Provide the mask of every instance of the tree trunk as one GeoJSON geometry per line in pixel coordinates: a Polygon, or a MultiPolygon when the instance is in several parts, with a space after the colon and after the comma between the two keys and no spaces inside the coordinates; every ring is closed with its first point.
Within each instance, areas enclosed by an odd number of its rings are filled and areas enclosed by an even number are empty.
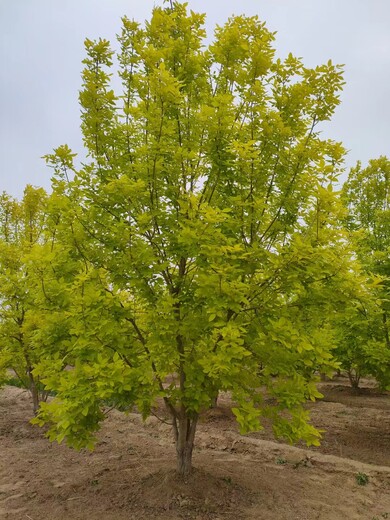
{"type": "Polygon", "coordinates": [[[385,335],[386,345],[390,350],[390,339],[388,326],[387,319],[387,314],[384,310],[382,315],[383,321],[385,335]]]}
{"type": "Polygon", "coordinates": [[[217,406],[218,402],[219,392],[217,391],[215,395],[216,396],[213,396],[210,406],[210,409],[215,408],[217,406]]]}
{"type": "Polygon", "coordinates": [[[191,419],[186,416],[177,419],[174,425],[177,457],[177,472],[183,477],[188,476],[192,470],[192,456],[198,416],[197,415],[191,419]]]}
{"type": "Polygon", "coordinates": [[[353,372],[352,369],[349,369],[348,371],[348,375],[350,383],[352,388],[357,392],[359,388],[360,376],[357,371],[353,372]]]}
{"type": "Polygon", "coordinates": [[[36,384],[34,377],[32,373],[32,368],[30,367],[29,366],[28,373],[30,385],[29,383],[29,389],[32,397],[33,405],[33,409],[34,415],[36,415],[38,411],[39,407],[39,391],[36,384]]]}

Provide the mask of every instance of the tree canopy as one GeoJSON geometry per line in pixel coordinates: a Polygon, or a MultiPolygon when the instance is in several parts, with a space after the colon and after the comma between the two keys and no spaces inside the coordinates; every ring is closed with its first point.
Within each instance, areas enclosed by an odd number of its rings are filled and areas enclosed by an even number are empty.
{"type": "Polygon", "coordinates": [[[21,384],[31,392],[34,412],[38,410],[40,399],[45,399],[46,394],[33,372],[39,357],[34,345],[33,337],[36,330],[40,325],[36,310],[36,294],[33,288],[35,284],[31,272],[28,268],[28,258],[34,249],[41,246],[44,234],[46,193],[41,187],[36,189],[31,186],[27,186],[22,201],[17,201],[5,193],[0,196],[0,340],[1,344],[0,357],[0,379],[7,380],[6,370],[11,369],[21,384]]]}
{"type": "Polygon", "coordinates": [[[347,213],[345,221],[355,253],[370,280],[371,290],[340,318],[343,323],[341,329],[340,354],[349,369],[354,369],[356,383],[361,375],[373,374],[383,388],[390,384],[390,338],[389,334],[390,288],[390,161],[383,156],[369,162],[367,167],[363,168],[360,162],[351,170],[343,189],[343,198],[347,213]]]}
{"type": "Polygon", "coordinates": [[[242,432],[260,429],[263,417],[272,421],[275,434],[292,442],[302,438],[309,444],[318,444],[319,433],[310,425],[303,403],[321,396],[315,387],[316,373],[335,367],[331,352],[336,340],[328,318],[356,292],[356,272],[342,225],[343,209],[333,187],[342,168],[344,150],[341,144],[321,137],[321,124],[329,120],[337,106],[343,82],[341,67],[330,62],[310,69],[290,53],[284,60],[275,57],[274,36],[257,17],[234,16],[215,30],[212,42],[206,43],[205,16],[188,10],[186,5],[175,1],[168,7],[155,7],[150,20],[143,25],[124,17],[115,52],[107,40],[87,41],[80,96],[81,126],[88,158],[80,168],[74,165],[75,154],[64,144],[45,157],[55,171],[49,216],[59,249],[51,258],[58,267],[42,271],[55,318],[34,336],[47,351],[36,370],[58,397],[41,407],[37,422],[51,424],[50,437],[77,447],[92,445],[106,401],[137,407],[146,417],[161,398],[172,421],[179,471],[183,475],[190,471],[197,420],[220,390],[229,391],[235,404],[234,411],[242,432]],[[112,75],[117,69],[122,86],[120,93],[112,89],[112,75]]]}

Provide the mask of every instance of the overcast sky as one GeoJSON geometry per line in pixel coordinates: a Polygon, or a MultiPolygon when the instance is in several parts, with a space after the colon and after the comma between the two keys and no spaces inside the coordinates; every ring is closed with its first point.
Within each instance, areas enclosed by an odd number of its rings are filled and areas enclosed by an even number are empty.
{"type": "MultiPolygon", "coordinates": [[[[0,0],[0,192],[4,190],[19,197],[27,183],[49,188],[51,172],[40,157],[60,144],[66,143],[75,151],[80,151],[82,147],[79,125],[78,91],[81,84],[80,75],[84,53],[83,42],[85,38],[106,38],[112,41],[120,30],[120,18],[124,15],[142,21],[149,18],[153,5],[161,5],[161,0],[0,0]]],[[[290,52],[303,58],[305,65],[314,66],[331,59],[336,63],[345,63],[345,86],[341,104],[332,121],[323,129],[326,136],[342,141],[348,150],[347,166],[352,166],[359,158],[363,163],[380,155],[390,155],[390,0],[189,0],[190,9],[207,13],[207,29],[210,34],[215,24],[221,24],[232,14],[258,14],[271,31],[277,31],[276,44],[277,54],[282,58],[290,52]]]]}

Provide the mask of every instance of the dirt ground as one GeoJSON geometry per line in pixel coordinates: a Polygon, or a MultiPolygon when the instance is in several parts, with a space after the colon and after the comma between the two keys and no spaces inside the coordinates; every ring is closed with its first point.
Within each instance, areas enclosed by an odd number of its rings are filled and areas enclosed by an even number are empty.
{"type": "Polygon", "coordinates": [[[390,517],[390,395],[377,393],[373,388],[364,388],[358,395],[352,394],[344,379],[322,385],[323,400],[310,405],[313,424],[325,430],[321,448],[292,447],[273,440],[270,428],[244,437],[239,435],[231,413],[228,396],[222,395],[217,408],[209,411],[199,425],[194,456],[195,473],[184,483],[178,481],[173,470],[175,453],[169,426],[152,417],[144,424],[137,414],[125,414],[112,410],[99,435],[99,442],[94,453],[76,452],[63,445],[50,444],[40,429],[29,424],[30,408],[29,396],[20,389],[8,387],[0,391],[0,518],[6,520],[174,520],[182,519],[207,520],[315,520],[381,520],[390,517]],[[369,476],[365,486],[357,483],[359,477],[369,476]]]}

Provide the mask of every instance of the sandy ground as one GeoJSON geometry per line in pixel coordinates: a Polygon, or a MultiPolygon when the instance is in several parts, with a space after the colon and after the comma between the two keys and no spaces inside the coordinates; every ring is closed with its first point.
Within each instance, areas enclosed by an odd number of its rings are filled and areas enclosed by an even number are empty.
{"type": "Polygon", "coordinates": [[[194,457],[195,472],[185,483],[179,482],[174,473],[175,451],[169,426],[152,417],[144,424],[137,414],[125,414],[112,410],[99,435],[99,442],[94,453],[76,452],[63,445],[50,444],[40,429],[29,424],[30,404],[28,394],[19,389],[8,387],[0,391],[0,518],[6,520],[174,520],[178,519],[249,520],[381,520],[390,517],[390,395],[381,394],[368,387],[356,396],[340,380],[320,386],[325,399],[310,406],[314,425],[326,430],[321,448],[293,447],[273,441],[270,428],[244,437],[240,436],[231,414],[228,397],[222,395],[217,408],[208,412],[199,426],[194,457]],[[367,475],[369,479],[367,485],[358,485],[356,477],[359,473],[367,475]]]}

